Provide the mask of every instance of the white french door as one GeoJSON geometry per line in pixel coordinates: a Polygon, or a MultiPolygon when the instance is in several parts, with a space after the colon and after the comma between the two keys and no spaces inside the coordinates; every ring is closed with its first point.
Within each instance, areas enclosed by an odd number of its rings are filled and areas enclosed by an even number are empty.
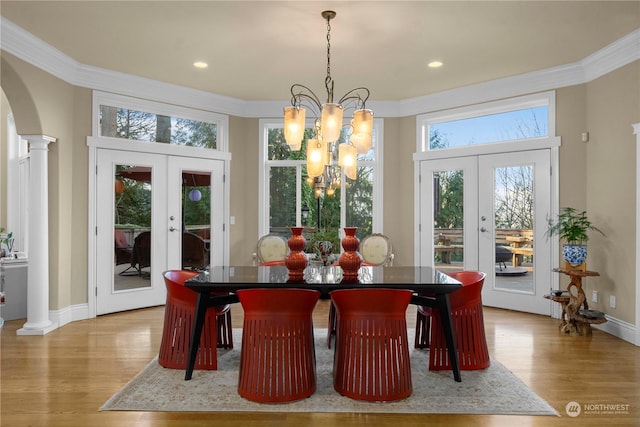
{"type": "Polygon", "coordinates": [[[224,161],[218,160],[103,149],[97,149],[96,206],[96,315],[165,304],[166,292],[162,272],[168,269],[201,268],[211,263],[224,264],[223,234],[224,196],[224,161]],[[187,248],[185,234],[196,235],[195,241],[205,245],[204,258],[194,260],[192,255],[185,261],[187,248]]]}
{"type": "Polygon", "coordinates": [[[491,154],[420,161],[419,207],[420,227],[419,260],[421,265],[433,265],[444,272],[460,270],[480,270],[487,274],[483,288],[483,304],[490,306],[548,315],[551,309],[549,301],[543,298],[551,283],[551,244],[544,236],[547,215],[550,211],[550,150],[532,150],[500,154],[491,154]]]}
{"type": "Polygon", "coordinates": [[[542,296],[549,292],[551,281],[551,242],[545,237],[546,219],[550,216],[551,202],[550,150],[535,150],[531,151],[479,156],[478,179],[479,257],[479,269],[488,273],[483,288],[483,305],[547,315],[551,315],[551,302],[542,296]],[[513,232],[511,227],[504,224],[526,216],[531,232],[513,232]],[[512,252],[502,264],[498,262],[500,256],[497,247],[505,247],[512,252]],[[506,206],[512,211],[503,212],[506,206]]]}

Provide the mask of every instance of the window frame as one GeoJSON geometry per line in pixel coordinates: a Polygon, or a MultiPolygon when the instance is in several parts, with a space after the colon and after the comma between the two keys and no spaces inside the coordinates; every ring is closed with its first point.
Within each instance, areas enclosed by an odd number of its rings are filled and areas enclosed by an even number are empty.
{"type": "MultiPolygon", "coordinates": [[[[284,128],[283,119],[259,119],[259,153],[258,222],[258,238],[270,232],[269,190],[270,186],[270,168],[274,166],[283,166],[296,167],[296,199],[300,201],[302,190],[302,167],[306,164],[306,160],[268,160],[268,139],[269,129],[278,128],[284,128]]],[[[376,141],[373,160],[358,160],[358,167],[369,166],[373,169],[372,233],[383,233],[383,183],[384,119],[374,118],[373,125],[376,141]]],[[[346,210],[341,208],[340,221],[340,231],[341,235],[346,222],[346,210]]],[[[297,203],[296,210],[296,226],[301,226],[301,206],[297,203]]],[[[346,203],[346,191],[340,191],[341,207],[346,203]]],[[[313,120],[306,120],[306,128],[313,128],[313,120]]],[[[342,180],[346,179],[343,173],[342,180]]]]}
{"type": "Polygon", "coordinates": [[[547,140],[556,135],[556,108],[555,91],[549,91],[540,93],[467,106],[424,114],[417,116],[417,140],[416,153],[425,153],[446,152],[476,150],[493,150],[489,146],[496,144],[501,144],[500,151],[504,151],[504,145],[511,144],[520,145],[533,143],[537,140],[547,140]],[[504,113],[542,106],[547,107],[547,136],[536,138],[503,141],[458,147],[454,147],[435,150],[430,150],[429,127],[433,124],[480,117],[495,114],[504,113]]]}
{"type": "MultiPolygon", "coordinates": [[[[228,116],[212,112],[158,102],[98,91],[93,91],[93,98],[92,125],[92,136],[108,139],[116,139],[120,140],[123,138],[116,138],[100,135],[100,106],[103,105],[112,107],[121,108],[155,114],[215,124],[217,129],[216,149],[204,148],[205,149],[228,152],[228,116]]],[[[146,144],[150,141],[144,141],[146,144]]]]}

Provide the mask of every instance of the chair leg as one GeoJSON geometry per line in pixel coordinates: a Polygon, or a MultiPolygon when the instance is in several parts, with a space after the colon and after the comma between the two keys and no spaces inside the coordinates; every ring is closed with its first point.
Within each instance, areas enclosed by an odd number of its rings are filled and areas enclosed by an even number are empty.
{"type": "Polygon", "coordinates": [[[226,312],[216,317],[216,321],[218,330],[217,339],[217,348],[233,349],[232,325],[231,320],[231,313],[229,308],[226,312]]]}
{"type": "Polygon", "coordinates": [[[336,310],[332,301],[330,304],[328,319],[327,347],[331,350],[332,337],[336,335],[337,319],[336,310]]]}
{"type": "Polygon", "coordinates": [[[430,335],[431,317],[423,314],[417,311],[415,334],[414,344],[414,348],[419,349],[424,349],[429,348],[430,344],[430,335]]]}

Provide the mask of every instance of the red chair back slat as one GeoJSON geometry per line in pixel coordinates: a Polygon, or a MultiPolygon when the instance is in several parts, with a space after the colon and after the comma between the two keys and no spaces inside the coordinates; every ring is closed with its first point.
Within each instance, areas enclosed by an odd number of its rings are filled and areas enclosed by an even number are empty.
{"type": "MultiPolygon", "coordinates": [[[[185,281],[198,275],[197,272],[181,270],[169,270],[163,274],[167,292],[163,332],[158,358],[158,363],[165,368],[180,369],[186,369],[197,297],[197,293],[184,286],[185,281]]],[[[206,314],[194,369],[217,370],[217,347],[232,348],[231,321],[229,305],[218,307],[208,307],[206,314]]]]}
{"type": "MultiPolygon", "coordinates": [[[[486,341],[481,294],[483,284],[486,276],[484,272],[470,271],[461,271],[448,274],[462,283],[462,287],[450,295],[451,314],[456,340],[460,370],[474,370],[487,368],[491,363],[486,341]]],[[[429,370],[447,370],[451,369],[450,359],[442,329],[442,322],[438,312],[432,309],[431,314],[432,320],[429,365],[429,370]]]]}
{"type": "Polygon", "coordinates": [[[238,389],[240,395],[248,400],[265,403],[290,402],[311,396],[316,388],[316,376],[312,313],[320,295],[318,291],[302,289],[258,289],[237,290],[237,294],[244,311],[244,319],[238,389]]]}
{"type": "Polygon", "coordinates": [[[337,315],[337,327],[334,369],[334,389],[341,394],[354,399],[368,401],[396,401],[407,397],[412,393],[411,373],[406,324],[406,310],[412,296],[412,290],[380,289],[361,289],[339,290],[330,293],[337,315]]]}

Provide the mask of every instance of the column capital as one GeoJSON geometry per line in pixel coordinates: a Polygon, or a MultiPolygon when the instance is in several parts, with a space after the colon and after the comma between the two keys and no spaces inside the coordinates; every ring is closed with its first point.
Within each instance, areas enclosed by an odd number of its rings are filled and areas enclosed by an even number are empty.
{"type": "Polygon", "coordinates": [[[50,143],[58,141],[57,140],[57,138],[45,135],[31,134],[27,135],[20,135],[20,137],[27,140],[30,144],[39,143],[43,144],[46,146],[50,143]]]}
{"type": "Polygon", "coordinates": [[[635,123],[637,124],[632,124],[634,131],[633,133],[637,135],[640,135],[640,123],[635,123]]]}

